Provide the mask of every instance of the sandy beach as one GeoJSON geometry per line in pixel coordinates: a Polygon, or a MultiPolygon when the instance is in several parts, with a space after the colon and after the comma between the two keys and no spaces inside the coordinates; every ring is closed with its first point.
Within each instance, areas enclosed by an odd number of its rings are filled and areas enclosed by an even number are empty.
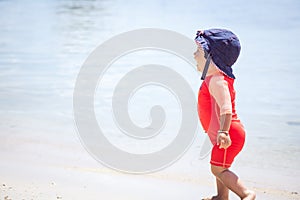
{"type": "MultiPolygon", "coordinates": [[[[82,146],[72,126],[61,126],[71,119],[66,119],[45,122],[45,120],[27,116],[23,114],[6,114],[6,117],[1,119],[1,132],[0,155],[1,159],[0,168],[1,183],[0,188],[0,199],[8,200],[29,199],[101,199],[114,200],[157,199],[161,200],[176,199],[200,199],[214,194],[214,180],[208,169],[208,158],[200,161],[197,154],[199,150],[197,143],[193,145],[183,158],[170,167],[155,173],[140,175],[126,174],[113,170],[102,165],[93,159],[82,146]],[[64,136],[60,133],[64,132],[64,136]]],[[[238,166],[238,172],[248,186],[257,192],[258,199],[272,200],[287,199],[300,199],[297,174],[289,177],[278,173],[272,169],[258,170],[238,166]]],[[[235,195],[231,193],[231,199],[238,199],[235,195]]],[[[199,142],[196,137],[195,143],[199,142]]]]}

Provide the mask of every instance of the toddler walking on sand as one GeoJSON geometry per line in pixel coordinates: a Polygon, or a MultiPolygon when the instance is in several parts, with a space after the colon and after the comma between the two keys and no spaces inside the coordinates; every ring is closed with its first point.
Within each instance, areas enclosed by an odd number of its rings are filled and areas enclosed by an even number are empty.
{"type": "Polygon", "coordinates": [[[195,39],[197,46],[197,50],[194,54],[194,57],[197,62],[197,69],[202,72],[202,78],[203,82],[200,88],[198,96],[198,112],[201,124],[208,135],[213,146],[210,163],[212,172],[216,178],[217,191],[217,195],[205,200],[228,200],[229,196],[229,189],[236,194],[243,200],[254,200],[256,196],[254,192],[246,188],[242,183],[238,176],[229,169],[238,153],[242,150],[245,139],[245,131],[243,126],[236,113],[235,106],[235,91],[233,86],[235,78],[231,68],[239,56],[240,50],[240,43],[236,35],[229,30],[221,29],[208,29],[210,30],[198,31],[195,39]]]}

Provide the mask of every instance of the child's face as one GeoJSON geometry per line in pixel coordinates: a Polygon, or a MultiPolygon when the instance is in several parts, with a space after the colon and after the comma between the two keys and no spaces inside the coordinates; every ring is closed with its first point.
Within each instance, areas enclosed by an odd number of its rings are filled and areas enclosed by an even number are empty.
{"type": "Polygon", "coordinates": [[[194,54],[194,59],[196,60],[197,64],[197,70],[201,72],[202,72],[205,65],[206,59],[204,57],[204,52],[202,48],[201,47],[197,47],[196,53],[195,51],[194,54]]]}

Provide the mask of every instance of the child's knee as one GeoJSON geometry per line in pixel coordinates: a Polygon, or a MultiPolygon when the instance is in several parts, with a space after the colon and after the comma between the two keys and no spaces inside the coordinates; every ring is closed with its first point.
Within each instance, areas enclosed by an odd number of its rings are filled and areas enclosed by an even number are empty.
{"type": "Polygon", "coordinates": [[[226,170],[228,169],[226,168],[224,168],[219,166],[211,165],[211,172],[215,175],[213,176],[220,177],[221,173],[225,171],[226,170]]]}

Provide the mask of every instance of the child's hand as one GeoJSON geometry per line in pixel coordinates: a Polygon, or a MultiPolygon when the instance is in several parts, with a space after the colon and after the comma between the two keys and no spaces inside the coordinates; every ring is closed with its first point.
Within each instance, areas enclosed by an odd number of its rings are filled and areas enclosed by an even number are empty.
{"type": "Polygon", "coordinates": [[[217,138],[217,145],[219,145],[219,148],[223,148],[226,149],[231,145],[231,141],[230,136],[225,134],[226,133],[218,133],[217,138]]]}

